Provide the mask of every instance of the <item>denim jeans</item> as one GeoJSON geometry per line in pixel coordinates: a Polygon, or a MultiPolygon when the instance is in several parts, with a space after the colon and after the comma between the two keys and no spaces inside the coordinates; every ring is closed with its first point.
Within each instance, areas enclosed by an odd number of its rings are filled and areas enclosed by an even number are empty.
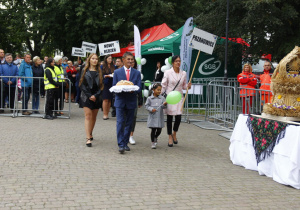
{"type": "Polygon", "coordinates": [[[32,87],[22,87],[23,97],[22,103],[22,107],[23,111],[27,110],[28,108],[28,103],[30,98],[31,88],[32,87]]]}
{"type": "Polygon", "coordinates": [[[33,91],[32,100],[32,109],[34,110],[38,110],[39,108],[39,97],[40,95],[38,89],[37,91],[33,91]]]}

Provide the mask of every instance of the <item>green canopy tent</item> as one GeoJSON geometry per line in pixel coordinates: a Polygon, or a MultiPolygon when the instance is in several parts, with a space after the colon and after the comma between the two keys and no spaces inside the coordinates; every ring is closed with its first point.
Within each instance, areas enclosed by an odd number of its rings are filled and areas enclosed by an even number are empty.
{"type": "MultiPolygon", "coordinates": [[[[144,80],[153,80],[155,75],[156,67],[156,62],[160,61],[162,65],[166,65],[164,63],[166,58],[172,55],[180,55],[181,35],[182,37],[183,26],[176,31],[168,36],[156,41],[141,46],[141,53],[143,58],[146,58],[147,62],[142,68],[142,72],[144,76],[144,80]]],[[[215,53],[211,55],[202,52],[199,57],[195,71],[194,76],[192,81],[197,83],[198,78],[217,77],[223,77],[224,71],[224,62],[220,61],[215,53]]],[[[228,77],[234,77],[241,72],[241,69],[236,69],[233,65],[229,63],[228,68],[228,77]]],[[[192,56],[191,67],[190,65],[191,73],[197,56],[198,50],[193,50],[192,56]]],[[[225,45],[225,39],[218,38],[216,45],[225,45]]],[[[241,52],[239,54],[240,58],[241,60],[241,52]]],[[[237,45],[237,43],[231,42],[237,45]]]]}

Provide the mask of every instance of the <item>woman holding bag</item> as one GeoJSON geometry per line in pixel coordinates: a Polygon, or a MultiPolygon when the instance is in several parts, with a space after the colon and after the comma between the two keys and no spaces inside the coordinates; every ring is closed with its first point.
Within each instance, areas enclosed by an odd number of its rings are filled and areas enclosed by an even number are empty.
{"type": "MultiPolygon", "coordinates": [[[[172,65],[173,67],[169,70],[165,71],[164,76],[161,83],[162,87],[162,93],[166,93],[167,94],[171,92],[172,91],[178,91],[183,95],[183,90],[190,89],[191,87],[191,83],[186,84],[186,72],[180,69],[181,61],[180,56],[176,55],[172,57],[172,65]]],[[[173,143],[176,144],[178,143],[177,137],[176,135],[178,131],[181,120],[182,111],[181,109],[183,101],[183,96],[179,103],[173,105],[169,104],[168,105],[165,112],[167,115],[167,132],[169,136],[168,146],[171,147],[173,146],[173,143]],[[172,126],[173,117],[174,115],[175,117],[175,121],[174,126],[172,126]],[[173,133],[172,131],[172,127],[173,127],[173,133]]]]}

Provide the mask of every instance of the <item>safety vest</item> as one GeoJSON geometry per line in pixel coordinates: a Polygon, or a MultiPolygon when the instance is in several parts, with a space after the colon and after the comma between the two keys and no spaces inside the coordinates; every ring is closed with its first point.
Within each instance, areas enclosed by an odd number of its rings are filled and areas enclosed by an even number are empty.
{"type": "MultiPolygon", "coordinates": [[[[50,83],[47,77],[46,76],[45,72],[44,75],[44,80],[45,90],[49,89],[53,89],[57,87],[56,86],[50,83]]],[[[48,70],[46,69],[50,70],[50,71],[52,75],[53,80],[57,82],[57,78],[55,72],[50,68],[48,67],[44,70],[48,70]]]]}
{"type": "Polygon", "coordinates": [[[241,76],[243,79],[247,78],[252,79],[256,78],[254,74],[252,73],[247,74],[243,72],[244,73],[240,73],[237,77],[239,82],[240,82],[240,86],[242,89],[240,91],[240,97],[246,97],[253,96],[255,95],[255,91],[254,90],[244,89],[245,88],[249,88],[254,89],[255,87],[254,88],[255,84],[254,86],[247,84],[249,83],[245,84],[242,84],[240,81],[241,76]]]}
{"type": "Polygon", "coordinates": [[[60,78],[64,78],[64,72],[62,67],[60,66],[61,67],[55,66],[54,65],[54,70],[57,77],[58,78],[58,82],[64,82],[64,80],[60,78]]]}
{"type": "MultiPolygon", "coordinates": [[[[263,90],[270,90],[271,82],[271,75],[270,77],[269,72],[263,71],[265,72],[261,75],[260,76],[261,85],[260,89],[263,90]]],[[[269,94],[273,95],[271,94],[273,93],[269,92],[262,91],[261,94],[269,94]]]]}

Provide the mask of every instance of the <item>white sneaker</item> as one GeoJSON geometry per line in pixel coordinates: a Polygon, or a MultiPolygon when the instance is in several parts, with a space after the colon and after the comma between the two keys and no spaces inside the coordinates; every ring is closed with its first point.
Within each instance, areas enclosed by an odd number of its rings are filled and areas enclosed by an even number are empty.
{"type": "Polygon", "coordinates": [[[157,138],[154,138],[154,142],[156,147],[157,145],[158,141],[157,143],[157,138]]]}
{"type": "Polygon", "coordinates": [[[151,148],[154,149],[156,149],[156,143],[154,142],[152,142],[151,148]]]}
{"type": "Polygon", "coordinates": [[[133,138],[133,136],[130,136],[129,141],[129,142],[131,145],[135,145],[136,142],[135,141],[133,138]]]}

